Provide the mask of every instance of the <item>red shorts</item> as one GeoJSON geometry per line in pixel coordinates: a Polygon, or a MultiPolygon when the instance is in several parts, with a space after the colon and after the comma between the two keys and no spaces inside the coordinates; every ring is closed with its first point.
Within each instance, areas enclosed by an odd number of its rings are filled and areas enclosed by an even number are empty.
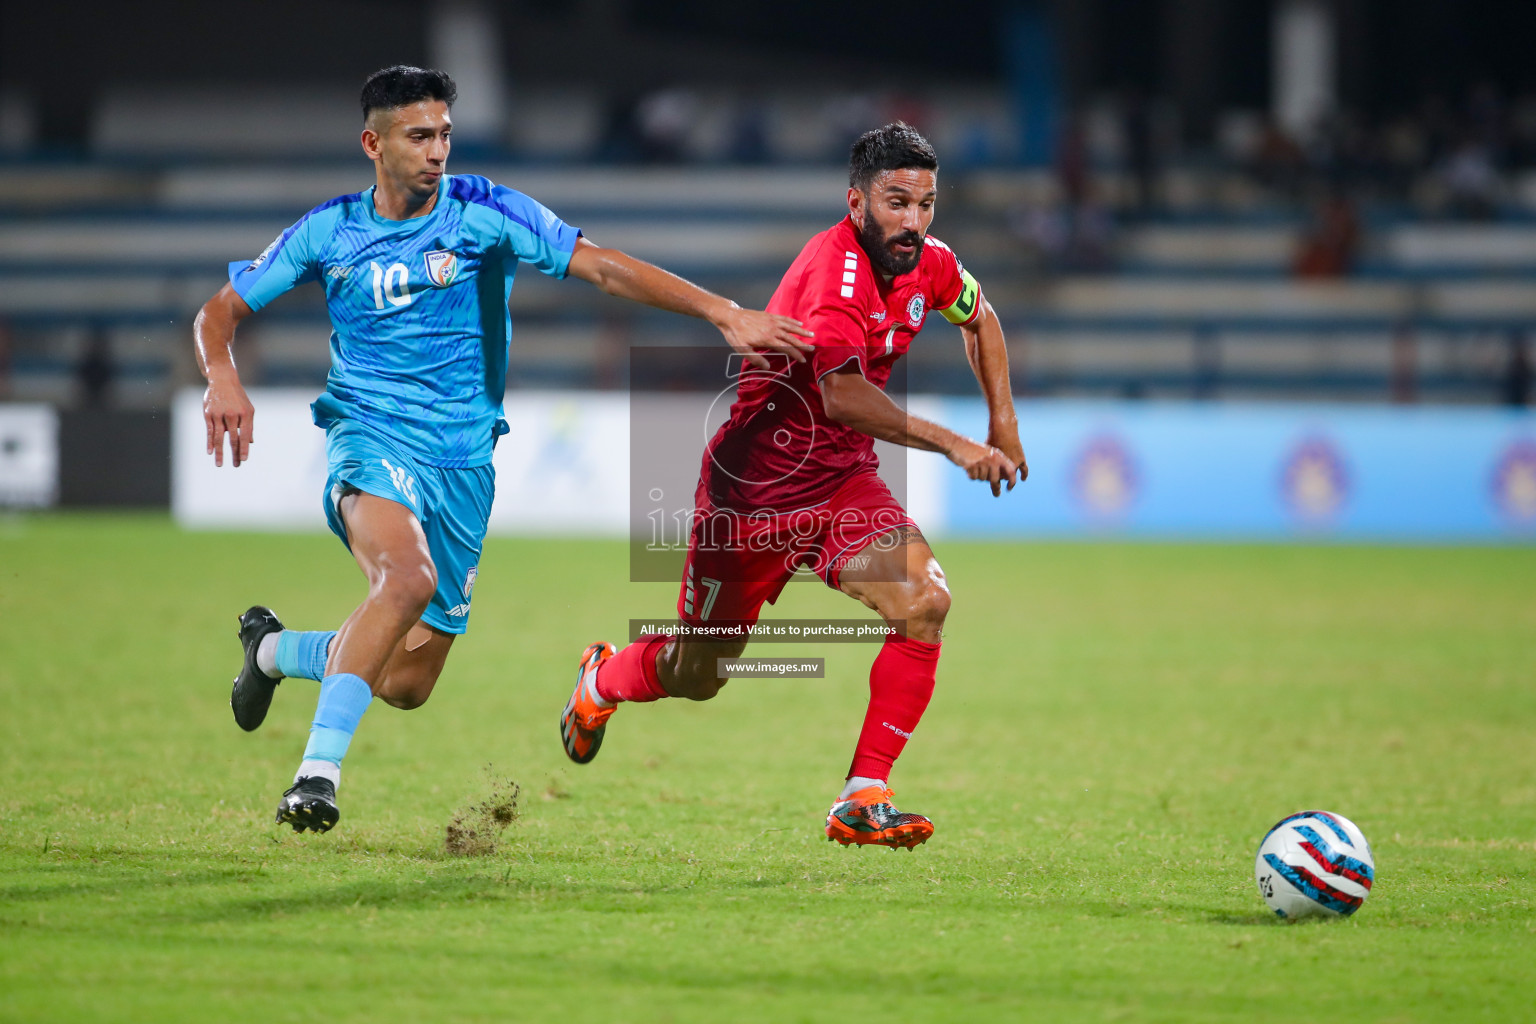
{"type": "Polygon", "coordinates": [[[817,574],[831,587],[838,588],[840,573],[870,542],[903,526],[916,526],[876,472],[863,470],[850,477],[829,500],[809,508],[782,514],[739,513],[714,508],[701,482],[698,491],[678,609],[681,620],[688,624],[746,628],[757,621],[763,602],[774,603],[790,578],[802,565],[817,574]]]}

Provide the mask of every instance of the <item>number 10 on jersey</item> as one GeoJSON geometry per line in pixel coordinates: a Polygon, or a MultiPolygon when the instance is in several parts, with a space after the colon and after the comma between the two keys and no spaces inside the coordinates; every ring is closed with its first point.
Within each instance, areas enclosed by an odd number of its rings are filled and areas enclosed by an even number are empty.
{"type": "Polygon", "coordinates": [[[377,310],[384,310],[386,300],[396,306],[405,306],[411,302],[412,296],[408,289],[408,272],[405,264],[397,263],[390,266],[387,271],[377,262],[371,262],[373,294],[377,310]]]}

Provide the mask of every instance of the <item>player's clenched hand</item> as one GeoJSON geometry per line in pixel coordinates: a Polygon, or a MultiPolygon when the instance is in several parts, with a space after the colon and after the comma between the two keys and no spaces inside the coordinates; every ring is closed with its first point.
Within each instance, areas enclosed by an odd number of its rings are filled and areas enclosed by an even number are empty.
{"type": "Polygon", "coordinates": [[[815,346],[806,340],[814,335],[801,322],[792,318],[760,311],[733,307],[726,312],[717,325],[731,347],[755,367],[765,370],[769,369],[769,363],[763,353],[772,352],[783,354],[802,363],[815,346]]]}
{"type": "Polygon", "coordinates": [[[1000,496],[1004,481],[1010,491],[1016,484],[1019,465],[997,448],[963,438],[960,444],[948,453],[950,460],[965,470],[969,479],[990,482],[993,495],[1000,496]]]}
{"type": "Polygon", "coordinates": [[[216,466],[223,466],[224,438],[228,433],[232,463],[236,468],[247,460],[253,436],[254,409],[243,388],[238,382],[210,383],[206,391],[203,405],[207,434],[206,451],[214,456],[216,466]]]}
{"type": "Polygon", "coordinates": [[[1009,459],[1013,461],[1018,470],[1018,482],[1022,484],[1028,477],[1028,468],[1025,456],[1015,428],[1009,433],[995,430],[989,433],[988,443],[998,449],[1009,459]]]}

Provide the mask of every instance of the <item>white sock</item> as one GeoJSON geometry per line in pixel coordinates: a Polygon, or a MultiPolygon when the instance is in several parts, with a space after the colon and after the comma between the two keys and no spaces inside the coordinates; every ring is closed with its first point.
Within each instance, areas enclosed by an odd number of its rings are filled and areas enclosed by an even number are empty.
{"type": "Polygon", "coordinates": [[[838,799],[846,799],[860,790],[873,786],[885,788],[886,784],[885,780],[854,776],[848,779],[838,799]]]}
{"type": "Polygon", "coordinates": [[[601,697],[596,686],[597,671],[589,671],[583,675],[583,685],[587,688],[589,695],[599,708],[611,708],[617,705],[601,697]]]}
{"type": "Polygon", "coordinates": [[[320,777],[328,779],[338,789],[341,773],[340,766],[330,761],[318,759],[305,759],[301,763],[294,779],[295,783],[305,777],[320,777]]]}
{"type": "Polygon", "coordinates": [[[256,656],[258,668],[265,674],[272,678],[278,679],[283,678],[283,674],[278,670],[276,662],[276,653],[281,630],[270,632],[263,636],[258,645],[256,656]]]}

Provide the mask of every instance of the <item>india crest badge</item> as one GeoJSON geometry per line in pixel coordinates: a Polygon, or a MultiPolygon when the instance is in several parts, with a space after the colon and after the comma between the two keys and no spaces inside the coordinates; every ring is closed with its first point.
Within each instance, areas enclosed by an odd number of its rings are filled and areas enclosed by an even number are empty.
{"type": "Polygon", "coordinates": [[[456,253],[446,250],[425,252],[426,273],[430,281],[437,287],[446,287],[453,283],[459,270],[459,261],[456,253]]]}

